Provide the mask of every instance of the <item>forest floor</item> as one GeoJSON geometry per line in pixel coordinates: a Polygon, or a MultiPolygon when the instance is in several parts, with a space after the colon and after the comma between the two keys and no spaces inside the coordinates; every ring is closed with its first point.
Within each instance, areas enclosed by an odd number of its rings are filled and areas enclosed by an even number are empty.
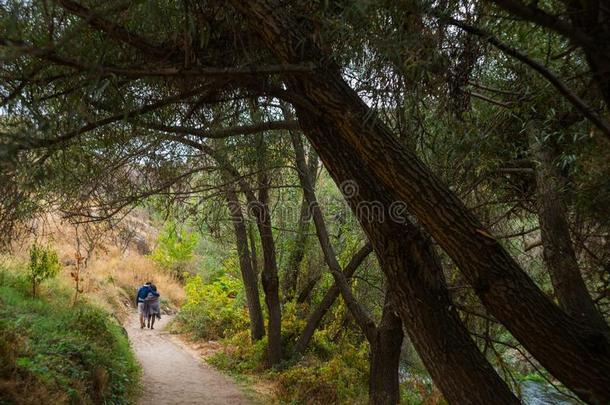
{"type": "Polygon", "coordinates": [[[155,329],[140,329],[138,316],[134,313],[130,317],[126,327],[132,347],[142,367],[142,378],[143,392],[141,398],[141,403],[169,404],[251,404],[250,400],[246,396],[231,379],[221,374],[210,366],[199,360],[198,356],[173,338],[164,328],[172,317],[164,316],[155,325],[155,329]]]}

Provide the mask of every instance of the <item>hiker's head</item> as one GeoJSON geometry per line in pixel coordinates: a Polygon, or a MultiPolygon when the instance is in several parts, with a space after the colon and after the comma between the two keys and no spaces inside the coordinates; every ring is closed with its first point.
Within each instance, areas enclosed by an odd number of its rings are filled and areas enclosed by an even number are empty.
{"type": "Polygon", "coordinates": [[[152,285],[152,282],[150,281],[148,281],[144,284],[150,286],[152,285]]]}
{"type": "Polygon", "coordinates": [[[157,289],[156,285],[152,284],[151,285],[151,290],[154,292],[158,291],[157,290],[157,289]]]}

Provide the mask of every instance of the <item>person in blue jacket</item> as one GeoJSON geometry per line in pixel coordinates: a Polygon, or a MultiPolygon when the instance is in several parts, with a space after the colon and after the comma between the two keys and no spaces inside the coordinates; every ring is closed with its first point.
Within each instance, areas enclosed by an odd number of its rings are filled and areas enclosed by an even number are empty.
{"type": "Polygon", "coordinates": [[[145,314],[145,300],[149,293],[152,291],[151,286],[151,281],[147,282],[138,289],[136,297],[136,302],[140,319],[141,329],[145,328],[145,318],[148,314],[145,314]]]}

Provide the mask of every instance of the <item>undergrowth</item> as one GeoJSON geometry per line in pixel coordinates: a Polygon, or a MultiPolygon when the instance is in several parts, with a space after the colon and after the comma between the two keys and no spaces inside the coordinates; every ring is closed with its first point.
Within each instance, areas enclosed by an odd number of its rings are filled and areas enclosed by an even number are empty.
{"type": "MultiPolygon", "coordinates": [[[[304,314],[307,310],[306,306],[288,302],[282,307],[282,340],[285,359],[277,366],[271,369],[267,368],[266,337],[254,343],[250,337],[249,324],[243,296],[243,284],[239,278],[231,276],[231,268],[225,268],[220,274],[197,276],[187,279],[185,288],[186,300],[173,325],[174,332],[189,334],[194,340],[219,341],[221,349],[207,359],[208,363],[242,381],[248,381],[252,388],[260,384],[264,392],[258,392],[266,398],[262,403],[301,404],[368,404],[369,346],[355,328],[346,327],[347,309],[341,300],[337,302],[311,340],[308,349],[303,356],[295,355],[293,346],[305,324],[304,314]],[[267,392],[269,385],[272,392],[267,392]]],[[[404,372],[401,384],[401,403],[412,405],[445,403],[423,371],[414,366],[420,361],[410,361],[409,372],[404,372]]]]}
{"type": "Polygon", "coordinates": [[[0,404],[124,404],[133,403],[138,390],[139,369],[123,330],[107,312],[87,302],[80,302],[73,306],[71,302],[71,291],[56,281],[44,286],[36,298],[31,296],[27,279],[22,268],[13,264],[8,269],[6,265],[2,266],[0,280],[0,404]]]}
{"type": "Polygon", "coordinates": [[[314,334],[308,353],[302,357],[291,355],[291,344],[304,325],[303,318],[298,316],[299,307],[290,302],[283,307],[282,330],[286,360],[273,369],[266,369],[266,337],[256,342],[251,342],[247,314],[240,296],[242,289],[241,280],[224,275],[206,283],[199,275],[188,279],[186,285],[186,301],[177,318],[177,331],[191,334],[195,339],[220,340],[223,349],[208,359],[209,363],[221,370],[237,376],[251,376],[273,382],[275,400],[281,403],[300,404],[367,403],[368,355],[368,345],[355,335],[338,338],[326,328],[314,334]]]}

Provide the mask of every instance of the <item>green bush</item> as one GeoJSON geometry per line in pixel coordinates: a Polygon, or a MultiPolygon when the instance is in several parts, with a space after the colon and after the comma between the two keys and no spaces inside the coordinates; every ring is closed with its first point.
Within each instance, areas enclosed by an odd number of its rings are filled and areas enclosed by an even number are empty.
{"type": "MultiPolygon", "coordinates": [[[[334,354],[325,362],[312,354],[304,358],[295,366],[277,373],[277,391],[278,399],[283,403],[367,403],[368,355],[368,344],[354,345],[344,340],[336,345],[328,341],[323,344],[328,347],[335,345],[334,354]]],[[[317,334],[318,345],[324,339],[323,334],[317,334]]]]}
{"type": "Polygon", "coordinates": [[[0,289],[0,388],[0,403],[43,403],[66,404],[77,403],[122,404],[133,403],[138,388],[139,368],[122,329],[107,312],[83,302],[72,308],[69,292],[54,286],[48,299],[33,298],[27,295],[20,280],[13,276],[8,276],[8,281],[0,289]]]}
{"type": "Polygon", "coordinates": [[[178,279],[183,280],[185,276],[192,272],[192,266],[195,249],[199,240],[198,234],[189,232],[185,229],[170,221],[164,228],[158,239],[158,243],[151,256],[152,259],[178,279]]]}
{"type": "Polygon", "coordinates": [[[54,277],[59,273],[61,267],[60,266],[57,254],[55,251],[48,247],[43,247],[35,243],[30,247],[30,259],[28,267],[28,275],[32,288],[32,294],[35,298],[39,285],[44,281],[54,277]]]}
{"type": "Polygon", "coordinates": [[[291,301],[282,306],[282,340],[285,359],[272,370],[267,369],[267,337],[255,342],[251,341],[247,311],[240,297],[243,293],[243,284],[239,278],[232,275],[237,263],[229,257],[218,269],[209,269],[204,275],[187,278],[185,287],[186,301],[177,318],[178,330],[192,333],[197,339],[220,339],[224,348],[207,361],[219,369],[238,375],[255,375],[272,379],[276,388],[275,394],[280,403],[366,403],[368,390],[368,345],[357,331],[346,330],[344,321],[346,308],[339,304],[326,318],[325,324],[313,336],[309,349],[304,357],[292,356],[292,346],[305,325],[306,320],[302,314],[304,308],[291,301]]]}
{"type": "Polygon", "coordinates": [[[240,331],[247,330],[249,326],[248,314],[243,304],[236,298],[243,288],[241,280],[224,274],[214,281],[206,284],[200,275],[188,278],[185,285],[186,301],[177,318],[183,330],[192,333],[197,337],[207,339],[218,339],[233,335],[240,331]]]}
{"type": "Polygon", "coordinates": [[[255,342],[251,341],[249,330],[243,330],[223,340],[224,350],[216,354],[209,359],[210,363],[219,369],[233,373],[245,373],[260,372],[265,369],[266,359],[267,337],[255,342]]]}
{"type": "MultiPolygon", "coordinates": [[[[275,382],[277,399],[282,403],[300,404],[305,403],[367,403],[368,355],[368,346],[365,342],[354,343],[348,338],[341,339],[337,342],[333,342],[327,330],[323,329],[316,332],[312,340],[311,349],[302,359],[290,358],[272,370],[265,370],[267,338],[252,343],[248,330],[244,329],[222,340],[224,350],[211,357],[208,361],[217,368],[237,374],[264,374],[275,382]]],[[[298,320],[296,306],[288,304],[284,307],[283,318],[283,337],[293,336],[302,327],[303,320],[298,320]]],[[[285,353],[289,354],[289,345],[284,345],[285,353]]]]}

